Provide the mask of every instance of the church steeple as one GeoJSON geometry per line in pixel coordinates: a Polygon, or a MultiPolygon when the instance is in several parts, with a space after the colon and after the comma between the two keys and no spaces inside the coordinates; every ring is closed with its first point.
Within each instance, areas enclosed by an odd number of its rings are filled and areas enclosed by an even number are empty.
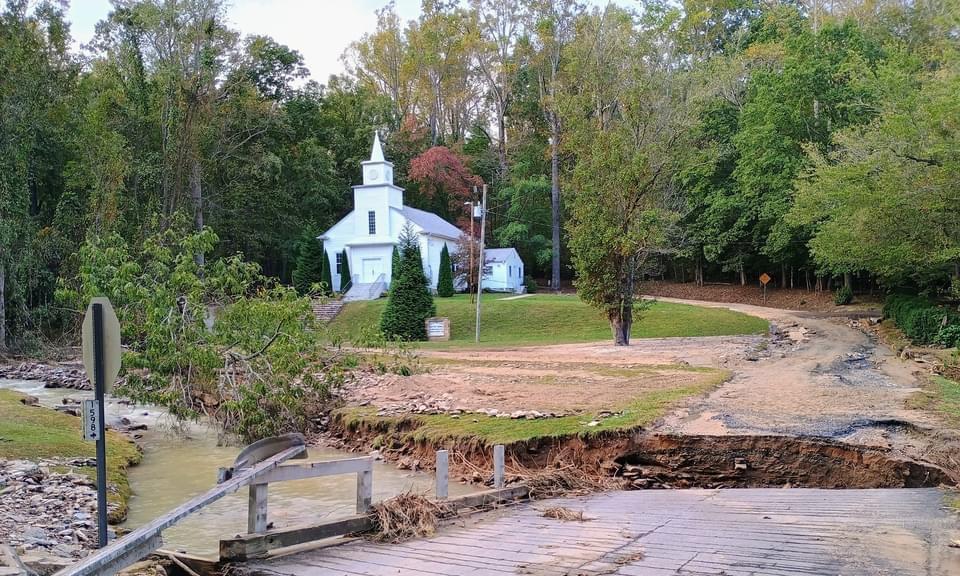
{"type": "Polygon", "coordinates": [[[378,133],[375,130],[370,160],[362,162],[363,168],[363,185],[380,185],[382,184],[393,185],[393,164],[385,159],[378,133]]]}
{"type": "Polygon", "coordinates": [[[374,134],[374,140],[370,160],[372,162],[381,162],[385,161],[378,133],[376,130],[374,134]]]}

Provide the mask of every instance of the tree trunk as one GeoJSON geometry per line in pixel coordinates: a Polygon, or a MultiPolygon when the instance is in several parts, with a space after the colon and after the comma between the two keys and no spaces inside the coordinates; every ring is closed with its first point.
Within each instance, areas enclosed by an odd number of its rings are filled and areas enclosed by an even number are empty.
{"type": "Polygon", "coordinates": [[[0,353],[6,351],[6,327],[5,304],[5,264],[0,258],[0,353]]]}
{"type": "Polygon", "coordinates": [[[844,288],[848,288],[852,290],[852,274],[849,272],[845,272],[843,276],[843,286],[844,288]]]}
{"type": "Polygon", "coordinates": [[[747,282],[746,279],[745,268],[742,262],[739,265],[740,280],[741,286],[745,286],[747,282]]]}
{"type": "Polygon", "coordinates": [[[552,186],[551,195],[552,225],[552,253],[551,286],[555,291],[560,291],[560,226],[561,222],[560,205],[559,162],[558,146],[559,130],[558,120],[555,114],[552,114],[551,127],[551,182],[552,186]]]}
{"type": "Polygon", "coordinates": [[[787,283],[786,264],[781,262],[781,276],[779,284],[781,288],[787,288],[787,283]]]}
{"type": "Polygon", "coordinates": [[[630,342],[630,334],[632,326],[632,307],[628,307],[623,311],[619,311],[611,314],[610,321],[615,346],[629,346],[630,342]]]}
{"type": "MultiPolygon", "coordinates": [[[[190,183],[191,197],[194,209],[194,226],[196,231],[199,232],[203,229],[204,224],[203,215],[203,204],[201,177],[201,168],[199,158],[195,157],[192,162],[190,178],[190,183]]],[[[194,255],[196,263],[200,266],[204,266],[204,253],[200,252],[194,255]]]]}
{"type": "Polygon", "coordinates": [[[499,96],[497,100],[498,130],[498,139],[499,182],[502,182],[506,180],[508,168],[507,161],[506,144],[505,111],[505,104],[499,96]]]}

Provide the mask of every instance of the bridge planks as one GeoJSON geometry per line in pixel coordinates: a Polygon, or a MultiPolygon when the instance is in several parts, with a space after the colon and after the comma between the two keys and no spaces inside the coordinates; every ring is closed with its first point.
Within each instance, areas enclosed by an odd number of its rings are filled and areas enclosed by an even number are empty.
{"type": "Polygon", "coordinates": [[[573,499],[539,502],[489,514],[477,523],[448,527],[434,537],[393,545],[359,542],[247,564],[246,573],[276,576],[377,575],[433,574],[438,575],[476,575],[527,574],[544,576],[589,575],[650,576],[724,574],[728,576],[805,576],[837,574],[848,576],[946,576],[960,573],[960,550],[946,547],[948,540],[960,536],[960,520],[943,509],[943,493],[937,489],[859,490],[748,489],[614,492],[573,499]],[[541,509],[561,505],[584,511],[590,522],[564,522],[542,517],[541,509]]]}

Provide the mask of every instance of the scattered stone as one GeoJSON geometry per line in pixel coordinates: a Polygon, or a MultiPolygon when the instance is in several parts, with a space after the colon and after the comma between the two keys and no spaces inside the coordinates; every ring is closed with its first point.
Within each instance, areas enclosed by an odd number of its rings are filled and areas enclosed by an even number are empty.
{"type": "Polygon", "coordinates": [[[0,378],[40,381],[44,382],[46,388],[62,388],[82,390],[91,390],[90,385],[84,370],[77,364],[52,365],[30,362],[23,362],[16,365],[6,365],[0,366],[0,378]]]}
{"type": "Polygon", "coordinates": [[[600,423],[599,421],[595,420],[593,420],[586,424],[586,426],[591,427],[595,427],[599,425],[600,423]]]}

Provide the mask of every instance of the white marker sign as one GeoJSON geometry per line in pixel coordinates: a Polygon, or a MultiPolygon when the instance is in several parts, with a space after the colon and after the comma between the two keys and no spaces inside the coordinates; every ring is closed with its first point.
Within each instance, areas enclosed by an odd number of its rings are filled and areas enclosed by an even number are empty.
{"type": "Polygon", "coordinates": [[[95,399],[88,399],[83,400],[82,419],[83,439],[89,441],[97,441],[99,438],[100,422],[101,416],[98,403],[95,399]]]}

